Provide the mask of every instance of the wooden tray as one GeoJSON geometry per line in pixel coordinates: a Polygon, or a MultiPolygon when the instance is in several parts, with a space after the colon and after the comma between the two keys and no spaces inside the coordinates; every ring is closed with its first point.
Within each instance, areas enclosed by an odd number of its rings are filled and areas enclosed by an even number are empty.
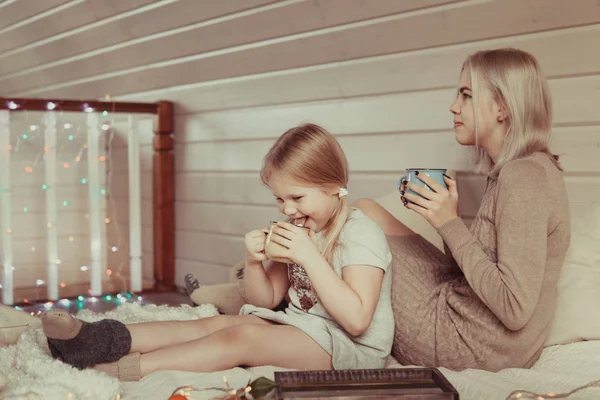
{"type": "Polygon", "coordinates": [[[301,371],[275,372],[276,391],[275,395],[278,400],[290,399],[384,399],[425,400],[459,400],[459,394],[446,378],[435,368],[402,368],[396,369],[335,370],[331,371],[301,371]]]}

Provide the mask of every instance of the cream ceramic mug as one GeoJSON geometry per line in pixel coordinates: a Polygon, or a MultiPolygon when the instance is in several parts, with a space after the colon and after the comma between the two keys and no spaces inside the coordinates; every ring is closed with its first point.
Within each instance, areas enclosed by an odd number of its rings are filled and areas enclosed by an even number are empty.
{"type": "MultiPolygon", "coordinates": [[[[265,242],[265,254],[269,260],[290,264],[295,263],[289,259],[285,258],[272,257],[273,252],[278,252],[286,248],[270,240],[273,233],[273,228],[277,225],[278,221],[271,221],[270,227],[266,235],[265,242]]],[[[300,225],[295,225],[300,228],[307,234],[310,232],[310,228],[300,225]]]]}

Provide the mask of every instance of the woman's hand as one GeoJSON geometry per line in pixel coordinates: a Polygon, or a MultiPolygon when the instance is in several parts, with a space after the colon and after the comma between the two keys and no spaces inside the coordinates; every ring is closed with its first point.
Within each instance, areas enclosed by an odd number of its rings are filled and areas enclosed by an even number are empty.
{"type": "Polygon", "coordinates": [[[404,181],[401,187],[401,198],[405,206],[423,216],[436,230],[446,223],[458,217],[458,195],[456,181],[445,175],[444,179],[449,188],[447,189],[440,185],[432,178],[424,174],[418,174],[418,178],[430,187],[432,190],[426,188],[413,183],[404,181]],[[404,189],[409,189],[423,197],[410,193],[406,193],[404,189]]]}
{"type": "Polygon", "coordinates": [[[303,266],[310,263],[321,256],[318,246],[316,235],[310,230],[308,235],[306,230],[286,222],[280,221],[272,229],[273,233],[270,240],[286,248],[279,253],[273,255],[277,257],[282,257],[287,258],[299,265],[303,266]]]}
{"type": "Polygon", "coordinates": [[[254,230],[249,232],[245,235],[246,257],[246,263],[258,264],[268,259],[264,253],[265,247],[265,242],[267,230],[254,230]]]}

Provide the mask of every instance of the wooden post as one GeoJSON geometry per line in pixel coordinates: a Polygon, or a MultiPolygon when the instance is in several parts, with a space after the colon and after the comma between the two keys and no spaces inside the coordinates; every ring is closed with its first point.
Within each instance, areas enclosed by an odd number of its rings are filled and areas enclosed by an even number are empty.
{"type": "Polygon", "coordinates": [[[173,136],[174,124],[173,103],[161,100],[158,104],[158,128],[155,132],[153,139],[153,167],[154,171],[153,192],[153,233],[155,290],[160,291],[174,290],[175,286],[174,280],[175,276],[175,209],[174,192],[175,178],[174,151],[174,140],[173,136]]]}

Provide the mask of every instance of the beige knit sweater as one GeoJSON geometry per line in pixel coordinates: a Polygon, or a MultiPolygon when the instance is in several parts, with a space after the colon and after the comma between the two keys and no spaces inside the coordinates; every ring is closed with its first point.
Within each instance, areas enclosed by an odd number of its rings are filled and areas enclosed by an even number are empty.
{"type": "MultiPolygon", "coordinates": [[[[495,371],[508,367],[529,367],[539,358],[554,313],[557,293],[556,288],[565,255],[570,242],[570,222],[567,194],[561,173],[546,155],[537,153],[528,157],[507,163],[502,169],[497,179],[488,179],[480,209],[469,229],[458,217],[437,230],[457,263],[437,268],[433,257],[415,267],[415,260],[405,259],[411,266],[404,270],[394,269],[397,281],[408,279],[414,282],[405,284],[401,301],[413,303],[418,317],[403,311],[397,317],[397,328],[405,323],[416,324],[416,328],[406,327],[404,339],[397,336],[394,354],[400,359],[412,364],[448,367],[452,369],[479,368],[495,371]],[[436,272],[427,272],[424,268],[430,268],[436,272]],[[424,293],[419,297],[419,286],[424,293]],[[434,281],[425,284],[424,279],[434,281]]],[[[417,251],[405,245],[392,246],[394,257],[402,258],[402,251],[417,251]]]]}

